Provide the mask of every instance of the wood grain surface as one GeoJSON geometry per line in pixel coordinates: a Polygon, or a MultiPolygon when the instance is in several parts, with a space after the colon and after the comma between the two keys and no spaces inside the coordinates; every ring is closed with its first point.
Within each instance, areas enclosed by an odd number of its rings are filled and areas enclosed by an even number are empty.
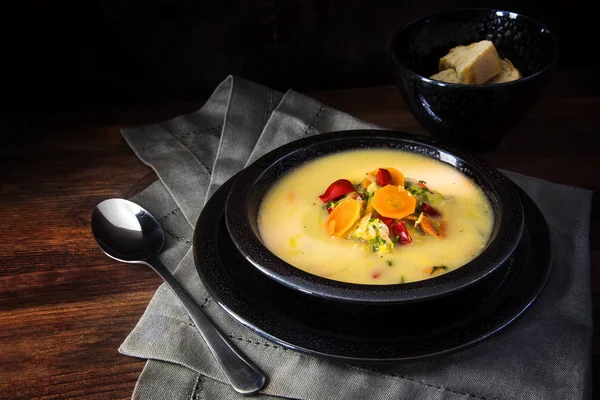
{"type": "MultiPolygon", "coordinates": [[[[120,127],[158,121],[198,109],[200,102],[132,107],[73,114],[41,113],[14,115],[2,122],[4,144],[0,150],[0,219],[2,226],[0,233],[0,399],[52,399],[65,398],[114,399],[129,398],[145,361],[119,355],[117,349],[138,320],[161,281],[150,269],[116,263],[102,254],[91,235],[89,223],[92,207],[108,197],[130,197],[156,179],[153,171],[138,160],[120,136],[120,127]]],[[[600,91],[597,83],[592,83],[593,70],[559,71],[522,125],[509,134],[498,148],[481,155],[495,166],[564,184],[582,187],[598,193],[600,189],[600,91]]],[[[376,124],[413,133],[425,133],[405,107],[394,86],[308,93],[329,105],[376,124]]],[[[595,194],[591,224],[591,263],[594,315],[595,325],[600,321],[600,235],[599,200],[595,194]]],[[[600,333],[595,333],[593,347],[594,387],[600,389],[600,333]]]]}

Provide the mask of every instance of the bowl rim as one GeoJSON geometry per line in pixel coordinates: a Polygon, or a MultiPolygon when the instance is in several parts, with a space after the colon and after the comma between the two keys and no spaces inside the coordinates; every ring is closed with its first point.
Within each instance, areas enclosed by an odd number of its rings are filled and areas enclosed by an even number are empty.
{"type": "Polygon", "coordinates": [[[393,33],[387,45],[388,51],[392,60],[393,64],[401,68],[405,71],[429,84],[435,85],[439,87],[462,88],[460,87],[477,88],[481,89],[492,87],[508,87],[522,84],[544,74],[556,66],[559,56],[559,48],[556,36],[547,26],[538,20],[527,15],[520,13],[498,8],[491,8],[477,7],[475,8],[455,8],[438,11],[434,13],[417,17],[397,28],[393,33]],[[444,82],[427,77],[417,73],[400,60],[394,50],[398,36],[405,30],[411,26],[427,19],[443,15],[448,15],[463,12],[473,12],[471,11],[486,12],[493,12],[498,13],[513,14],[520,18],[529,20],[539,25],[541,29],[549,34],[554,45],[554,56],[551,62],[543,68],[533,74],[527,76],[513,81],[498,83],[468,84],[444,82]]]}
{"type": "MultiPolygon", "coordinates": [[[[289,143],[269,152],[241,171],[228,194],[225,206],[225,221],[228,233],[236,247],[249,263],[274,280],[293,289],[326,299],[367,304],[401,304],[434,299],[465,289],[480,282],[506,263],[510,258],[521,239],[524,227],[523,207],[513,183],[495,168],[476,156],[432,139],[392,130],[365,129],[361,130],[335,131],[303,138],[289,143]],[[258,231],[253,228],[248,210],[253,188],[270,169],[295,154],[313,146],[322,146],[341,141],[355,141],[355,146],[363,140],[373,144],[368,148],[386,148],[390,141],[409,146],[417,146],[413,152],[423,154],[427,151],[436,151],[438,156],[433,158],[446,163],[463,173],[457,166],[448,161],[454,159],[455,164],[461,164],[484,181],[490,190],[495,185],[502,186],[502,191],[493,188],[503,219],[494,218],[494,232],[498,223],[513,218],[518,225],[517,229],[509,232],[500,225],[496,237],[491,238],[483,252],[463,266],[437,277],[410,283],[378,285],[347,283],[324,278],[304,271],[280,259],[263,244],[258,231]],[[477,269],[482,260],[489,262],[484,267],[477,269]],[[487,260],[494,251],[498,252],[491,262],[487,260]]],[[[361,147],[348,147],[328,154],[355,149],[361,147]]],[[[278,179],[301,164],[296,164],[277,178],[278,179]]],[[[305,163],[322,156],[322,154],[306,159],[305,163]]]]}

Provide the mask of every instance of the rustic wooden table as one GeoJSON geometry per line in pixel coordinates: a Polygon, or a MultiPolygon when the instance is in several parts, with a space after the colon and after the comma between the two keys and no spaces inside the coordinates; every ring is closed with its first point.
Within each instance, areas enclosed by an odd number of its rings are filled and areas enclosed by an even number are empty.
{"type": "MultiPolygon", "coordinates": [[[[100,252],[90,232],[90,212],[97,203],[106,198],[131,196],[156,179],[153,171],[138,160],[120,136],[120,127],[153,122],[197,109],[202,102],[65,114],[35,113],[12,116],[2,123],[4,141],[0,153],[1,174],[0,219],[2,226],[0,233],[0,399],[59,398],[117,399],[130,397],[145,361],[119,355],[117,349],[139,318],[161,281],[149,268],[129,267],[113,261],[100,252]]],[[[564,184],[582,187],[598,192],[600,188],[600,93],[598,80],[592,80],[594,71],[559,71],[524,123],[505,138],[500,147],[482,156],[495,166],[564,184]]],[[[376,124],[413,133],[424,132],[407,110],[394,86],[309,93],[329,105],[376,124]]],[[[591,224],[591,257],[594,321],[600,321],[600,221],[598,196],[595,196],[591,224]]],[[[595,333],[593,350],[594,386],[600,389],[600,333],[595,333]]]]}

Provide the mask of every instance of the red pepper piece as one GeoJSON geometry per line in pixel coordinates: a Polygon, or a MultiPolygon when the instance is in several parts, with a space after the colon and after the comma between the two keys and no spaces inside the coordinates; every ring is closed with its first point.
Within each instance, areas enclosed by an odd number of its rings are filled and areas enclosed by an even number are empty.
{"type": "Polygon", "coordinates": [[[349,193],[353,192],[355,189],[351,182],[345,179],[340,179],[333,182],[327,189],[324,194],[320,195],[319,197],[324,204],[330,201],[336,200],[349,193]]]}
{"type": "Polygon", "coordinates": [[[381,216],[377,217],[389,228],[390,228],[392,223],[393,223],[394,219],[392,218],[385,217],[381,216]]]}
{"type": "Polygon", "coordinates": [[[439,216],[441,215],[439,211],[438,211],[427,203],[423,202],[421,207],[423,212],[424,213],[430,216],[439,216]]]}
{"type": "Polygon", "coordinates": [[[372,274],[372,277],[375,279],[379,278],[381,275],[381,273],[380,272],[376,272],[372,274]]]}
{"type": "Polygon", "coordinates": [[[418,181],[417,185],[422,188],[427,189],[429,188],[426,186],[426,182],[421,180],[419,181],[418,181]]]}
{"type": "Polygon", "coordinates": [[[408,244],[412,242],[412,239],[404,224],[400,221],[398,221],[392,225],[392,229],[394,233],[398,236],[400,245],[401,244],[408,244]]]}
{"type": "Polygon", "coordinates": [[[386,169],[380,168],[377,173],[376,179],[376,183],[380,186],[385,186],[391,184],[392,184],[392,177],[390,172],[386,169]]]}

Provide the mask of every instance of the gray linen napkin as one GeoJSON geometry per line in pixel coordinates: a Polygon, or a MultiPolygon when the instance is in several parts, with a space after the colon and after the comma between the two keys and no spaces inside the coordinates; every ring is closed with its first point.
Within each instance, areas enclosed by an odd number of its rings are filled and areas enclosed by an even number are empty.
{"type": "MultiPolygon", "coordinates": [[[[479,345],[460,352],[425,361],[406,363],[372,370],[299,353],[274,344],[237,323],[210,298],[196,273],[191,250],[193,227],[205,203],[219,186],[235,173],[265,153],[289,141],[324,132],[349,129],[378,128],[293,91],[283,94],[238,78],[228,77],[199,111],[158,124],[124,129],[123,136],[141,160],[156,171],[160,179],[133,199],[158,217],[167,235],[161,259],[210,317],[235,344],[269,376],[268,384],[255,398],[320,399],[581,399],[591,396],[591,349],[592,325],[589,268],[589,219],[591,208],[591,192],[510,173],[505,173],[529,194],[541,209],[549,224],[554,248],[553,270],[544,292],[526,313],[505,329],[479,345]]],[[[118,350],[123,354],[148,360],[132,394],[134,399],[235,399],[243,397],[233,391],[179,302],[168,287],[161,285],[138,323],[118,350]]]]}

